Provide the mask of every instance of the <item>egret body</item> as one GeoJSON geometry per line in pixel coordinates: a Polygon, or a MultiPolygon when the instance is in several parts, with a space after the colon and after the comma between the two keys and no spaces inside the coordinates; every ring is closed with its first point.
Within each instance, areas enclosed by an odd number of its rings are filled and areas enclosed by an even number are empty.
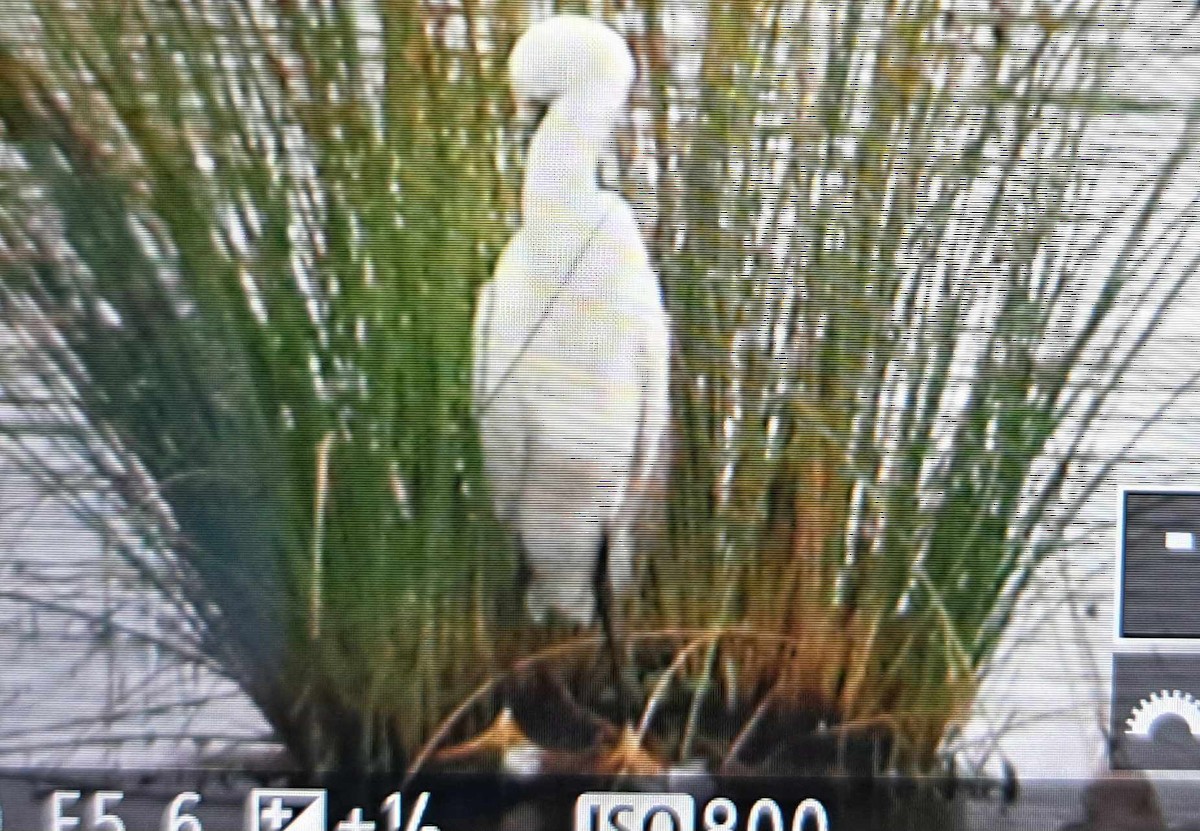
{"type": "Polygon", "coordinates": [[[634,75],[633,59],[623,39],[608,27],[581,16],[561,15],[532,26],[516,43],[508,64],[514,94],[520,103],[548,105],[530,143],[522,194],[522,224],[500,255],[493,278],[481,293],[475,316],[474,392],[488,482],[498,516],[518,535],[528,577],[526,608],[540,622],[551,611],[583,625],[597,614],[597,581],[604,581],[615,595],[627,590],[635,577],[632,528],[653,479],[668,418],[669,332],[658,283],[631,208],[621,196],[598,186],[598,163],[622,113],[634,75]]]}

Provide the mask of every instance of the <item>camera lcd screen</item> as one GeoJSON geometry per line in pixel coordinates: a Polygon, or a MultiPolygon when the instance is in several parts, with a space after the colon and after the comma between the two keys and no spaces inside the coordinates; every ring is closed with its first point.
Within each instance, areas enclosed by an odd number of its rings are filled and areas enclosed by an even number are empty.
{"type": "Polygon", "coordinates": [[[855,0],[0,0],[0,831],[769,831],[1026,828],[1184,828],[1200,822],[1200,491],[1197,180],[1200,173],[1200,19],[1183,0],[855,0]]]}

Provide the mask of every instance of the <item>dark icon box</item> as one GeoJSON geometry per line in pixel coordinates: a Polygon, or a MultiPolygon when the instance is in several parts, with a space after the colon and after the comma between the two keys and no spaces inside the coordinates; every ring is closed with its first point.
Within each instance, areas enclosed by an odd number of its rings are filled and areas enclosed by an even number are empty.
{"type": "Polygon", "coordinates": [[[1148,770],[1200,770],[1200,654],[1176,654],[1116,653],[1113,658],[1112,708],[1110,762],[1112,768],[1148,770]]]}
{"type": "Polygon", "coordinates": [[[1200,639],[1200,491],[1143,491],[1125,490],[1121,501],[1120,548],[1117,633],[1120,638],[1200,639]]]}

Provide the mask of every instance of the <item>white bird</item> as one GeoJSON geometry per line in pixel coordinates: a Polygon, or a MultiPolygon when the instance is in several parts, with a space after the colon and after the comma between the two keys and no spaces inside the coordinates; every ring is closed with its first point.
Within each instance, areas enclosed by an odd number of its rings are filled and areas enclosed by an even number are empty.
{"type": "Polygon", "coordinates": [[[635,570],[632,530],[653,481],[668,420],[669,327],[657,279],[630,205],[619,195],[598,186],[598,165],[623,111],[634,76],[634,62],[624,39],[606,26],[582,16],[559,15],[532,26],[516,43],[507,66],[517,102],[549,105],[528,149],[522,197],[522,224],[501,253],[491,282],[482,290],[475,314],[474,404],[481,432],[485,472],[498,517],[518,535],[528,579],[525,604],[533,619],[544,623],[549,610],[584,626],[594,621],[604,588],[617,596],[631,587],[635,570]]]}

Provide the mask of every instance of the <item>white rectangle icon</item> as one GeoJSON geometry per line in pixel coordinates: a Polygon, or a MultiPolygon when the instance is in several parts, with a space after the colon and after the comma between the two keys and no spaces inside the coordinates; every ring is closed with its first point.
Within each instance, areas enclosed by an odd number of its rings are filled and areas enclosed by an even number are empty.
{"type": "Polygon", "coordinates": [[[574,820],[574,831],[695,831],[695,799],[689,794],[590,792],[580,796],[576,802],[574,820]]]}
{"type": "Polygon", "coordinates": [[[1190,532],[1178,532],[1166,531],[1164,537],[1164,546],[1168,551],[1179,552],[1192,552],[1196,550],[1194,534],[1190,532]]]}

